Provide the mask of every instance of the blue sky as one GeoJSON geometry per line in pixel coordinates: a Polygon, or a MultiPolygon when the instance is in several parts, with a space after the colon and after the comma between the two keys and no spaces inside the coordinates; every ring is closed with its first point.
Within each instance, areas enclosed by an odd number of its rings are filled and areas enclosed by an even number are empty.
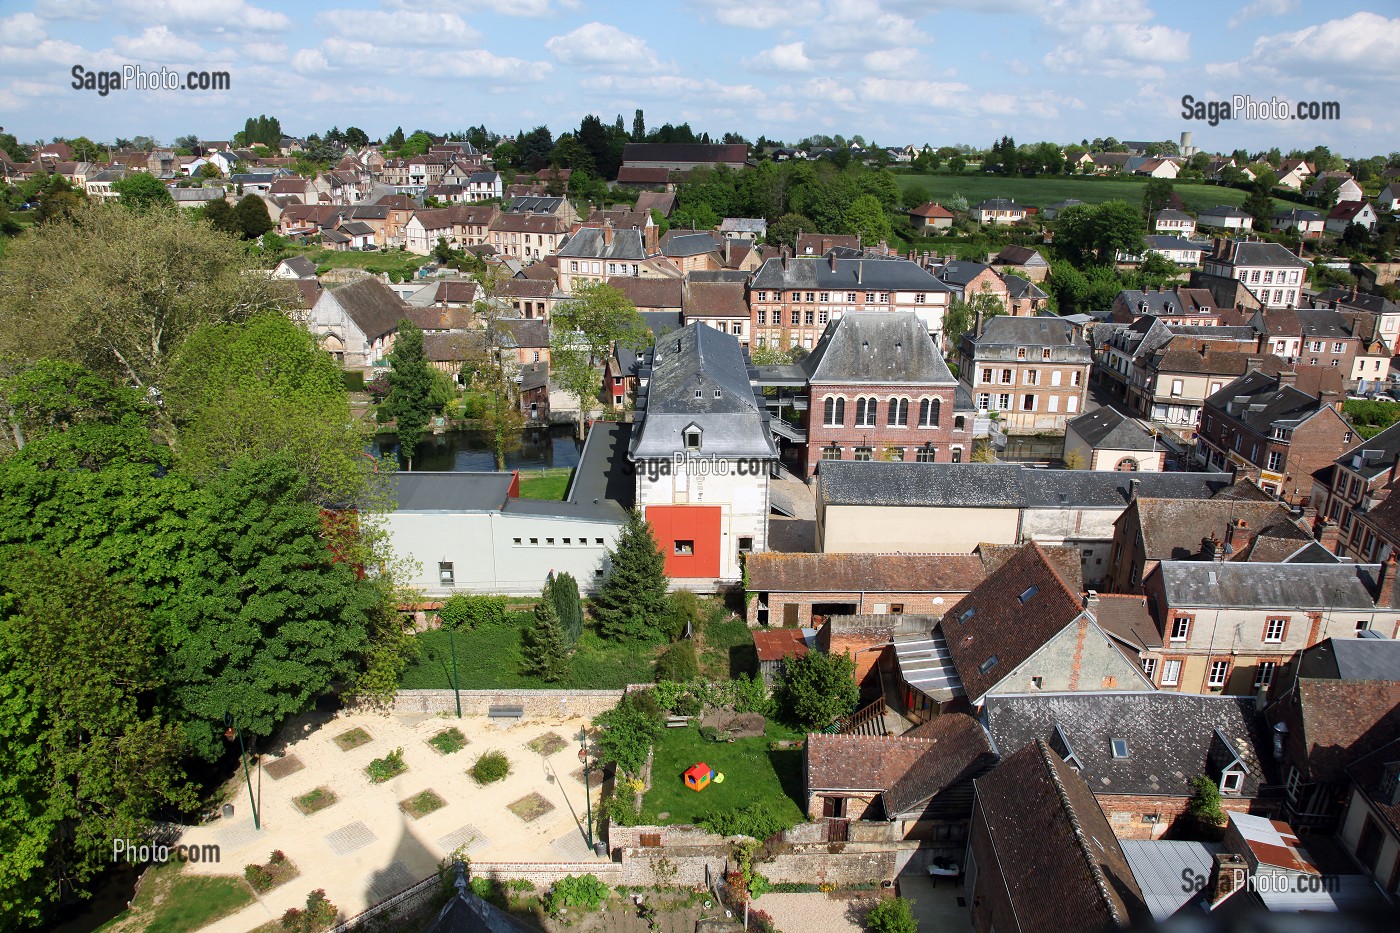
{"type": "Polygon", "coordinates": [[[558,134],[592,111],[609,120],[642,107],[649,126],[686,121],[715,135],[730,130],[794,141],[812,133],[855,135],[887,145],[915,143],[987,145],[1005,133],[1023,142],[1116,136],[1122,139],[1174,139],[1185,129],[1203,149],[1330,146],[1346,155],[1400,151],[1400,120],[1392,93],[1400,74],[1400,4],[1266,0],[1231,3],[1184,0],[686,0],[647,2],[572,0],[314,0],[300,3],[236,0],[0,0],[0,124],[24,140],[76,135],[228,138],[252,114],[276,115],[287,132],[301,134],[354,124],[378,138],[398,125],[444,132],[480,123],[505,134],[545,123],[558,134]],[[1236,121],[1213,128],[1181,116],[1181,96],[1227,101],[1232,95],[1340,102],[1343,120],[1325,123],[1236,121]],[[104,97],[70,87],[75,63],[94,71],[131,65],[230,71],[228,92],[124,91],[104,97]]]}

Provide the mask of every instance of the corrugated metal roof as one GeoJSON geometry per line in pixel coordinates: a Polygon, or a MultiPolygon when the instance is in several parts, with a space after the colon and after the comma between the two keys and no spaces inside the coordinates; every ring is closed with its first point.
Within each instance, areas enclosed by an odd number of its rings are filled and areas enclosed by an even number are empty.
{"type": "Polygon", "coordinates": [[[1214,855],[1224,850],[1219,843],[1182,841],[1121,840],[1121,845],[1141,892],[1154,920],[1161,921],[1173,915],[1199,893],[1193,889],[1183,890],[1183,880],[1188,874],[1207,879],[1211,876],[1214,855]]]}
{"type": "Polygon", "coordinates": [[[945,694],[949,697],[964,696],[965,692],[960,678],[953,664],[941,631],[935,631],[930,637],[896,638],[894,645],[900,675],[906,683],[931,696],[945,694]]]}

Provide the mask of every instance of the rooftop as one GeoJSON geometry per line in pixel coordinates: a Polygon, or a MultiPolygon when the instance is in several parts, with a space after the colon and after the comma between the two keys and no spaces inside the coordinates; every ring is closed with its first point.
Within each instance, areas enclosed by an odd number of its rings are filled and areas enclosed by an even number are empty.
{"type": "Polygon", "coordinates": [[[889,312],[850,312],[829,322],[817,345],[800,364],[813,383],[831,384],[848,383],[863,385],[908,384],[954,386],[956,382],[929,334],[925,323],[912,311],[889,312]]]}

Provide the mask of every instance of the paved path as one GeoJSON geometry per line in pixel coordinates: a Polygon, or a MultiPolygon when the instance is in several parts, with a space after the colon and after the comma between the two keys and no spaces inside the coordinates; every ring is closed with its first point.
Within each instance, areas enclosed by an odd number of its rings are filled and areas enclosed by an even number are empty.
{"type": "Polygon", "coordinates": [[[834,898],[824,893],[768,893],[754,901],[754,905],[772,916],[774,924],[780,931],[796,933],[861,933],[865,929],[862,919],[874,901],[863,899],[834,898]]]}
{"type": "Polygon", "coordinates": [[[282,850],[301,874],[238,913],[202,929],[207,933],[244,933],[280,916],[287,908],[304,906],[307,893],[320,887],[347,917],[428,875],[457,847],[465,845],[474,861],[594,861],[583,841],[584,785],[575,773],[581,718],[542,720],[502,728],[483,717],[397,716],[353,712],[307,730],[284,750],[303,766],[292,770],[266,759],[253,777],[255,791],[260,785],[262,829],[254,830],[245,787],[232,799],[237,815],[185,830],[184,843],[215,843],[221,845],[221,863],[191,865],[185,870],[205,874],[242,875],[245,864],[266,862],[272,850],[282,850]],[[477,786],[466,770],[486,750],[501,750],[512,760],[510,777],[484,788],[477,786]],[[371,784],[364,770],[370,761],[401,747],[408,771],[382,784],[371,784]],[[447,802],[443,808],[415,820],[400,809],[400,802],[431,788],[447,802]],[[320,786],[331,789],[339,801],[320,812],[305,817],[292,800],[320,786]],[[444,756],[427,743],[437,732],[456,725],[470,741],[463,750],[444,756]],[[510,811],[508,805],[536,792],[553,808],[528,823],[510,811]],[[549,732],[568,741],[560,751],[545,759],[526,744],[549,732]],[[371,735],[371,741],[346,753],[332,739],[358,726],[371,735]]]}
{"type": "Polygon", "coordinates": [[[921,933],[973,933],[969,907],[957,904],[960,897],[966,900],[963,889],[952,878],[939,878],[936,883],[924,872],[909,872],[898,877],[898,889],[901,896],[910,900],[912,912],[921,933]]]}

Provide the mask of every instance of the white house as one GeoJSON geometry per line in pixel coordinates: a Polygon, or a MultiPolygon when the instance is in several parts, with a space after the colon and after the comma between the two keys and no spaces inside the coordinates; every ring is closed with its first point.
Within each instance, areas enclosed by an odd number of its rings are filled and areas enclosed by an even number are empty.
{"type": "Polygon", "coordinates": [[[1242,230],[1249,229],[1252,224],[1252,216],[1239,209],[1225,205],[1220,205],[1200,211],[1198,215],[1198,222],[1200,226],[1223,228],[1229,230],[1242,230]]]}
{"type": "Polygon", "coordinates": [[[1013,224],[1023,221],[1026,216],[1026,208],[1022,205],[1017,205],[1013,199],[996,198],[987,200],[976,205],[971,212],[972,219],[981,224],[1013,224]]]}
{"type": "Polygon", "coordinates": [[[1303,239],[1315,239],[1320,237],[1324,230],[1325,215],[1318,211],[1295,207],[1283,212],[1274,213],[1270,226],[1271,232],[1280,233],[1295,229],[1303,239]]]}
{"type": "Polygon", "coordinates": [[[1363,192],[1360,186],[1349,173],[1340,171],[1322,173],[1317,176],[1307,191],[1308,196],[1313,197],[1321,196],[1332,183],[1339,183],[1336,189],[1337,202],[1360,201],[1363,197],[1363,192]]]}
{"type": "MultiPolygon", "coordinates": [[[[1200,263],[1205,250],[1201,244],[1179,236],[1159,235],[1145,236],[1146,248],[1144,253],[1159,255],[1179,265],[1194,266],[1200,263]]],[[[1120,262],[1125,260],[1120,253],[1120,262]]]]}
{"type": "Polygon", "coordinates": [[[1174,234],[1188,238],[1194,235],[1196,228],[1196,221],[1189,214],[1172,209],[1165,209],[1158,212],[1154,218],[1154,232],[1161,234],[1174,234]]]}
{"type": "Polygon", "coordinates": [[[1351,224],[1357,224],[1370,231],[1374,230],[1378,220],[1377,213],[1367,201],[1341,201],[1328,213],[1325,223],[1326,232],[1341,235],[1351,224]]]}
{"type": "Polygon", "coordinates": [[[1259,299],[1265,308],[1280,308],[1297,307],[1299,295],[1310,263],[1301,259],[1280,244],[1247,240],[1221,241],[1216,252],[1204,258],[1204,273],[1234,279],[1246,285],[1259,299]]]}
{"type": "Polygon", "coordinates": [[[1400,181],[1390,180],[1381,190],[1376,202],[1377,208],[1388,212],[1400,210],[1400,181]]]}
{"type": "Polygon", "coordinates": [[[391,350],[400,321],[407,316],[408,306],[386,285],[374,277],[366,276],[351,283],[323,291],[305,319],[306,326],[328,352],[346,367],[369,367],[381,362],[391,350]]]}
{"type": "Polygon", "coordinates": [[[501,177],[497,172],[491,171],[473,173],[468,178],[465,186],[468,193],[468,200],[474,202],[482,201],[494,198],[499,200],[503,195],[503,185],[501,177]]]}
{"type": "Polygon", "coordinates": [[[317,266],[304,256],[294,256],[283,260],[275,267],[271,274],[272,278],[282,280],[313,280],[317,278],[317,266]]]}

